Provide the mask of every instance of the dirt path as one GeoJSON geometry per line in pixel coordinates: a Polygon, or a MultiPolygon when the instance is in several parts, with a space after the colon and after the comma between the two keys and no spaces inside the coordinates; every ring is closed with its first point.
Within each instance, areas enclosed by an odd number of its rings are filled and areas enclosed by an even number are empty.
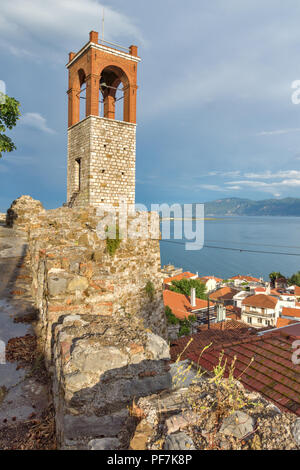
{"type": "Polygon", "coordinates": [[[43,359],[36,349],[36,340],[32,323],[36,314],[30,294],[30,286],[31,282],[30,273],[24,262],[27,247],[22,233],[5,227],[3,222],[0,218],[0,449],[31,449],[54,448],[53,434],[54,424],[48,378],[43,363],[43,359]],[[3,350],[5,346],[5,355],[3,350]]]}

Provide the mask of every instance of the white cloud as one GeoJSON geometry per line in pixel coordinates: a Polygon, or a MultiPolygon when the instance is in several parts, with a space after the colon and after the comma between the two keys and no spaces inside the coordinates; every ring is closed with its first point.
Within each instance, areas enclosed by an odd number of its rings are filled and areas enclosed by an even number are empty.
{"type": "Polygon", "coordinates": [[[282,171],[273,172],[269,171],[260,173],[245,173],[243,176],[247,178],[261,179],[265,179],[286,178],[300,178],[300,171],[298,170],[286,170],[282,171]]]}
{"type": "Polygon", "coordinates": [[[295,132],[299,132],[300,130],[300,128],[290,128],[286,129],[282,129],[270,131],[263,131],[256,134],[258,136],[262,136],[277,135],[281,135],[290,133],[295,132]]]}
{"type": "MultiPolygon", "coordinates": [[[[160,57],[162,71],[161,76],[169,77],[169,80],[161,80],[159,89],[150,97],[144,112],[153,115],[183,106],[192,106],[196,109],[200,106],[208,106],[213,103],[219,103],[220,108],[223,101],[230,100],[235,106],[239,104],[262,105],[266,103],[273,105],[282,104],[281,110],[291,105],[291,83],[298,78],[297,58],[300,33],[297,19],[299,15],[299,5],[293,7],[288,16],[288,5],[284,8],[273,0],[267,0],[263,2],[247,1],[241,2],[242,8],[238,7],[236,1],[215,0],[214,2],[198,2],[200,11],[183,11],[179,6],[176,19],[181,31],[180,38],[173,47],[170,40],[168,55],[172,60],[168,61],[168,70],[160,57]],[[280,19],[284,10],[287,15],[285,22],[280,19]]],[[[175,33],[171,21],[165,34],[171,33],[174,38],[175,33]]],[[[177,14],[172,11],[172,17],[177,14]]]]}
{"type": "Polygon", "coordinates": [[[218,184],[201,184],[196,187],[208,190],[225,192],[232,191],[241,191],[246,189],[250,190],[266,192],[271,194],[275,197],[280,197],[283,191],[288,191],[292,188],[300,188],[300,171],[296,170],[284,170],[273,172],[269,171],[260,173],[246,173],[225,171],[211,172],[208,176],[214,177],[218,175],[218,184]],[[219,178],[227,178],[234,175],[238,176],[242,179],[219,182],[219,178]]]}
{"type": "Polygon", "coordinates": [[[244,180],[225,182],[225,185],[232,186],[238,186],[242,189],[243,188],[247,188],[261,191],[269,193],[276,197],[279,197],[281,193],[278,192],[281,190],[290,190],[290,188],[296,188],[300,187],[300,178],[298,179],[284,179],[280,181],[268,182],[252,180],[244,180]]]}
{"type": "MultiPolygon", "coordinates": [[[[93,30],[100,31],[103,5],[96,0],[49,0],[45,2],[38,0],[1,0],[0,35],[0,43],[2,48],[9,49],[14,55],[43,58],[48,61],[53,60],[66,61],[66,56],[69,51],[79,48],[88,41],[88,31],[93,30]]],[[[138,40],[139,44],[144,42],[141,32],[132,19],[108,6],[105,5],[105,39],[115,41],[124,38],[128,40],[138,40]]]]}
{"type": "Polygon", "coordinates": [[[46,120],[41,114],[32,112],[28,112],[30,113],[25,113],[20,119],[19,123],[41,131],[46,133],[53,134],[55,133],[55,131],[47,126],[47,124],[46,120]]]}
{"type": "Polygon", "coordinates": [[[227,188],[222,187],[218,185],[208,184],[202,184],[198,186],[198,187],[203,189],[215,191],[223,191],[221,192],[227,191],[227,188]]]}

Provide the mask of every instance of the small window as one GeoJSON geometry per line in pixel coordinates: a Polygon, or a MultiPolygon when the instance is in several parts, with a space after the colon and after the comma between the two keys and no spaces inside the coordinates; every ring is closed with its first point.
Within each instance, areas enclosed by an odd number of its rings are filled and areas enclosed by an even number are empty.
{"type": "Polygon", "coordinates": [[[81,187],[81,158],[77,158],[75,161],[75,185],[76,191],[80,191],[81,187]]]}

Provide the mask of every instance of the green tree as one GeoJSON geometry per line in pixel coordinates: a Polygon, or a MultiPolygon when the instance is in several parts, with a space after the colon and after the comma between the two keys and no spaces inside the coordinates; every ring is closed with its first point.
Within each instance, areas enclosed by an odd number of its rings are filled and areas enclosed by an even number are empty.
{"type": "Polygon", "coordinates": [[[294,274],[289,278],[288,283],[291,285],[295,285],[300,286],[300,271],[298,271],[298,272],[294,274]]]}
{"type": "Polygon", "coordinates": [[[280,278],[285,277],[279,272],[271,272],[269,275],[270,280],[273,282],[277,279],[280,278]]]}
{"type": "Polygon", "coordinates": [[[183,279],[179,281],[172,281],[172,284],[169,289],[175,292],[183,294],[187,296],[190,296],[192,287],[196,289],[196,297],[202,299],[207,299],[206,288],[205,284],[196,279],[183,279]]]}
{"type": "Polygon", "coordinates": [[[20,109],[19,111],[20,103],[16,99],[0,93],[0,159],[2,156],[2,152],[11,152],[16,149],[14,142],[5,133],[8,129],[12,129],[16,124],[20,116],[20,109]]]}

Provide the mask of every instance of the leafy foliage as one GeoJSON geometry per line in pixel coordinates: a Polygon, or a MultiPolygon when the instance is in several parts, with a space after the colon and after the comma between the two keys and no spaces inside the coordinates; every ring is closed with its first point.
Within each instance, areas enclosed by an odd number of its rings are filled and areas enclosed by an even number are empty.
{"type": "Polygon", "coordinates": [[[189,296],[190,296],[192,287],[196,289],[196,297],[202,299],[207,299],[206,288],[205,284],[201,282],[197,279],[183,279],[179,281],[172,281],[172,285],[170,286],[170,290],[182,294],[189,296]]]}
{"type": "Polygon", "coordinates": [[[191,326],[188,320],[189,319],[186,319],[180,322],[180,329],[178,335],[179,337],[184,336],[185,336],[189,335],[191,330],[191,326]]]}
{"type": "Polygon", "coordinates": [[[165,312],[168,324],[174,325],[179,324],[180,320],[174,315],[170,307],[168,306],[165,307],[165,312]]]}
{"type": "Polygon", "coordinates": [[[279,272],[271,272],[269,275],[270,280],[273,282],[277,279],[280,278],[285,277],[279,272]]]}
{"type": "Polygon", "coordinates": [[[173,313],[170,307],[166,305],[165,310],[165,312],[167,319],[168,324],[173,325],[180,325],[180,327],[178,335],[181,336],[186,336],[190,334],[192,323],[196,321],[197,319],[195,315],[191,315],[183,320],[178,319],[173,313]]]}
{"type": "Polygon", "coordinates": [[[300,287],[300,271],[298,271],[298,272],[294,274],[289,278],[288,283],[291,285],[296,285],[300,287]]]}
{"type": "Polygon", "coordinates": [[[107,227],[106,230],[106,246],[108,253],[113,257],[116,251],[119,247],[121,242],[121,237],[120,233],[119,228],[118,226],[114,227],[107,227]]]}
{"type": "Polygon", "coordinates": [[[5,133],[8,129],[12,129],[16,124],[20,116],[20,112],[19,109],[20,103],[14,98],[1,94],[0,99],[0,159],[2,156],[2,152],[11,152],[16,149],[14,142],[5,133]]]}

